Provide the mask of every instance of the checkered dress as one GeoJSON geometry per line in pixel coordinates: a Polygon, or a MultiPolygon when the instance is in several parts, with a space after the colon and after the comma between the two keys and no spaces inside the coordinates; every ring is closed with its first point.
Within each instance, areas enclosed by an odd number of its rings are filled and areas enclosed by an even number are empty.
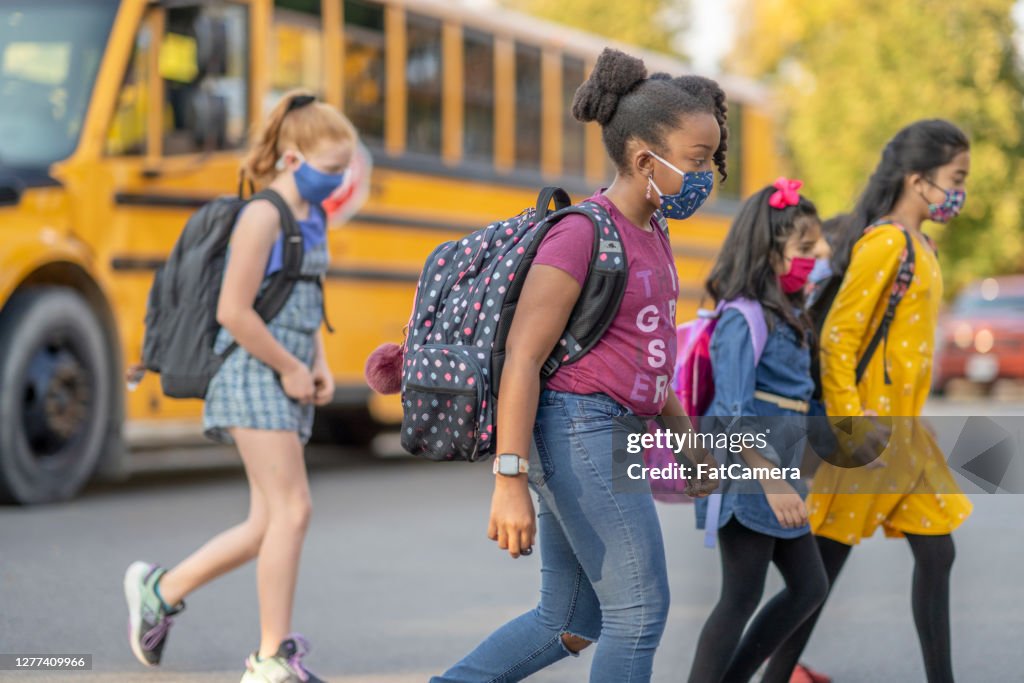
{"type": "MultiPolygon", "coordinates": [[[[315,408],[311,405],[302,405],[286,395],[275,371],[239,346],[225,361],[211,381],[206,396],[204,410],[204,432],[207,437],[223,443],[234,443],[227,429],[235,427],[296,432],[303,444],[310,439],[315,408]]],[[[316,339],[322,320],[322,291],[317,282],[297,281],[291,294],[281,311],[267,326],[274,337],[293,355],[311,367],[315,358],[316,339]]],[[[326,242],[305,249],[301,272],[305,275],[321,276],[326,272],[328,260],[326,242]]],[[[234,339],[222,327],[215,342],[215,351],[222,352],[234,339]]],[[[268,283],[266,278],[261,286],[261,291],[268,283]]]]}

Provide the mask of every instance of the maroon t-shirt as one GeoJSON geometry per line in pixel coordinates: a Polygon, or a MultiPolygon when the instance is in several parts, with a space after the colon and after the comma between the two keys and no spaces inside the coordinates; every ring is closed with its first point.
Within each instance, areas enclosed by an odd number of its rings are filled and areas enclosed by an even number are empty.
{"type": "MultiPolygon", "coordinates": [[[[577,362],[560,368],[548,381],[546,388],[576,394],[605,393],[639,415],[650,416],[659,414],[668,396],[676,360],[676,304],[678,296],[678,279],[669,239],[652,218],[648,231],[634,225],[599,191],[591,199],[607,209],[621,236],[628,263],[629,278],[621,306],[610,327],[593,349],[577,362]]],[[[551,228],[538,250],[533,264],[557,267],[574,277],[582,287],[588,273],[594,241],[594,230],[589,218],[579,215],[570,215],[551,228]]]]}

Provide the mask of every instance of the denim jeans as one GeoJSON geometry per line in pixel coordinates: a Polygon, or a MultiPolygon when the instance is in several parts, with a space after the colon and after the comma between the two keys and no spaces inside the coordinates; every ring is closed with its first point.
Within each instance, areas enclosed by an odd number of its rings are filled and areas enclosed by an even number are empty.
{"type": "Polygon", "coordinates": [[[499,628],[445,674],[431,679],[431,683],[502,683],[518,681],[572,654],[562,643],[563,633],[597,642],[589,679],[591,683],[642,683],[650,680],[654,655],[665,627],[669,602],[669,592],[662,534],[651,495],[616,492],[612,468],[613,418],[630,414],[628,410],[607,396],[543,391],[540,400],[528,475],[530,486],[539,496],[537,544],[541,563],[541,594],[538,606],[499,628]]]}

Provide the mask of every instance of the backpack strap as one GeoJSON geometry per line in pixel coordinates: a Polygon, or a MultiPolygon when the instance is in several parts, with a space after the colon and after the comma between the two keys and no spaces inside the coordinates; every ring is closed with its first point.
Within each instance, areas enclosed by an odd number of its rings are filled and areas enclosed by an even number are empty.
{"type": "Polygon", "coordinates": [[[534,216],[538,220],[542,220],[546,218],[551,214],[550,205],[553,199],[555,202],[555,212],[561,211],[570,207],[572,203],[570,196],[565,190],[559,187],[549,186],[543,188],[539,194],[534,216]]]}
{"type": "Polygon", "coordinates": [[[625,249],[619,232],[607,210],[597,202],[585,202],[559,210],[544,219],[553,223],[571,214],[579,214],[589,218],[594,228],[594,243],[591,262],[583,289],[571,314],[565,331],[542,368],[541,379],[549,378],[563,365],[570,364],[580,359],[594,347],[614,320],[625,292],[628,278],[625,249]]]}
{"type": "MultiPolygon", "coordinates": [[[[265,323],[269,323],[281,311],[290,295],[296,282],[300,280],[320,280],[314,276],[305,276],[300,272],[304,255],[304,245],[302,235],[294,215],[285,200],[274,190],[267,188],[249,197],[249,202],[261,199],[269,201],[277,210],[279,214],[283,240],[282,268],[270,276],[270,282],[254,304],[254,309],[265,323]]],[[[221,359],[226,359],[238,346],[238,342],[232,342],[220,355],[221,359]]]]}
{"type": "MultiPolygon", "coordinates": [[[[892,285],[886,310],[878,327],[859,362],[856,369],[856,382],[859,383],[866,371],[869,363],[879,344],[883,345],[883,359],[886,355],[889,329],[895,314],[896,308],[908,290],[914,278],[915,264],[915,254],[913,241],[908,231],[903,226],[898,226],[903,234],[906,244],[905,249],[901,256],[899,265],[892,285]]],[[[887,368],[883,362],[884,381],[887,386],[892,383],[887,368]]],[[[878,224],[867,227],[865,233],[875,228],[878,224]]]]}
{"type": "Polygon", "coordinates": [[[759,362],[767,342],[768,332],[767,323],[762,306],[758,301],[745,298],[738,298],[721,304],[719,314],[730,308],[737,310],[744,316],[750,331],[754,354],[755,367],[759,362]]]}

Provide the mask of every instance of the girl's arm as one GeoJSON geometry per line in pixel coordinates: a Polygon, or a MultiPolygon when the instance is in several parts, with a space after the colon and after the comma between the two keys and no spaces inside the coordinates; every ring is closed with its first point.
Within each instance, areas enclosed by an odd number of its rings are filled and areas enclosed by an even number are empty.
{"type": "MultiPolygon", "coordinates": [[[[661,414],[665,419],[666,426],[675,433],[683,434],[695,431],[678,398],[674,391],[670,391],[668,398],[661,414]]],[[[717,480],[692,478],[688,481],[686,493],[692,497],[699,498],[707,496],[719,486],[717,480]]],[[[694,465],[701,463],[714,467],[717,465],[712,454],[705,447],[680,453],[694,465]]]]}
{"type": "MultiPolygon", "coordinates": [[[[735,427],[758,429],[753,397],[756,386],[756,367],[750,330],[743,315],[737,311],[727,310],[716,327],[712,340],[710,351],[715,389],[715,404],[724,406],[725,415],[715,416],[721,418],[735,418],[735,427]]],[[[807,513],[805,504],[793,487],[785,480],[758,480],[779,523],[786,528],[799,527],[807,523],[807,513]]],[[[741,457],[748,467],[776,468],[780,465],[757,450],[746,448],[741,453],[741,457]]],[[[724,426],[729,422],[720,420],[719,424],[724,426]]]]}
{"type": "MultiPolygon", "coordinates": [[[[513,453],[525,459],[529,456],[540,391],[540,370],[566,328],[569,317],[582,289],[574,277],[557,267],[535,264],[528,271],[506,344],[506,356],[502,372],[497,407],[497,453],[513,453]]],[[[512,477],[497,474],[487,535],[516,558],[523,549],[531,548],[536,531],[533,504],[524,474],[512,477]]]]}
{"type": "MultiPolygon", "coordinates": [[[[823,392],[828,416],[863,416],[864,410],[857,387],[856,367],[869,337],[874,331],[872,326],[874,313],[886,306],[905,241],[900,229],[895,226],[881,226],[867,233],[854,246],[849,266],[822,328],[820,343],[820,364],[823,392]]],[[[875,353],[880,357],[883,350],[880,346],[875,353]]]]}
{"type": "Polygon", "coordinates": [[[292,397],[305,401],[312,400],[312,378],[306,383],[302,373],[309,374],[302,362],[283,347],[273,336],[253,307],[264,275],[271,250],[280,233],[280,217],[276,208],[268,201],[258,200],[249,204],[241,215],[232,235],[229,255],[218,303],[217,320],[245,350],[277,372],[284,379],[289,378],[284,390],[292,397]]]}

